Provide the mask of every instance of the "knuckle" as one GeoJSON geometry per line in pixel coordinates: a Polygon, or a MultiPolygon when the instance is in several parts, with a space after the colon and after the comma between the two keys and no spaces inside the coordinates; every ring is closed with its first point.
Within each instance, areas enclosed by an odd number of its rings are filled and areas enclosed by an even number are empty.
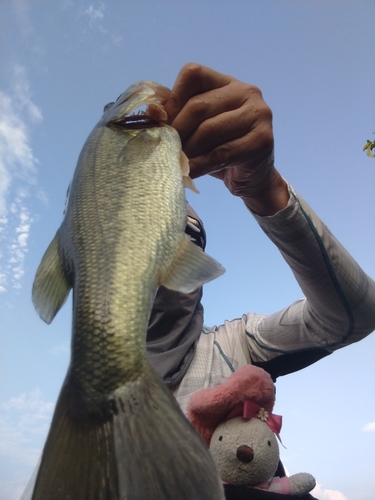
{"type": "Polygon", "coordinates": [[[219,137],[222,136],[220,123],[214,119],[207,119],[200,124],[197,131],[199,134],[201,144],[205,144],[205,148],[207,151],[211,147],[217,143],[219,137]]]}
{"type": "Polygon", "coordinates": [[[263,101],[256,103],[248,109],[243,109],[243,114],[248,113],[249,132],[252,130],[258,133],[262,134],[266,137],[267,136],[273,137],[273,126],[272,128],[273,116],[272,111],[268,105],[263,101]]]}
{"type": "Polygon", "coordinates": [[[177,108],[177,107],[179,104],[179,95],[177,91],[173,89],[172,89],[168,97],[167,105],[169,110],[170,109],[177,108]]]}
{"type": "Polygon", "coordinates": [[[271,108],[263,101],[263,106],[260,106],[259,110],[259,114],[263,121],[266,122],[272,123],[273,115],[271,108]]]}
{"type": "Polygon", "coordinates": [[[252,143],[253,153],[257,152],[263,156],[267,156],[267,155],[271,154],[274,148],[274,138],[273,134],[272,127],[265,126],[259,128],[254,135],[252,143]]]}
{"type": "Polygon", "coordinates": [[[230,166],[233,155],[233,149],[230,143],[225,143],[212,150],[209,156],[209,161],[211,165],[220,168],[225,168],[230,166]]]}
{"type": "Polygon", "coordinates": [[[269,151],[273,150],[274,144],[274,138],[272,129],[267,127],[268,128],[264,128],[260,134],[260,142],[265,150],[269,150],[269,151]]]}
{"type": "Polygon", "coordinates": [[[242,83],[244,95],[251,99],[258,98],[262,99],[262,93],[260,89],[257,86],[250,84],[240,82],[242,83]]]}
{"type": "Polygon", "coordinates": [[[270,108],[264,100],[261,90],[257,87],[253,85],[244,84],[245,88],[243,89],[243,93],[245,100],[250,107],[261,116],[266,119],[267,118],[272,119],[272,112],[270,108]]]}
{"type": "Polygon", "coordinates": [[[190,81],[200,77],[202,73],[203,69],[203,66],[197,63],[192,62],[188,62],[190,63],[187,63],[181,68],[180,73],[181,77],[186,81],[190,81]]]}
{"type": "Polygon", "coordinates": [[[200,94],[199,94],[190,98],[188,102],[186,104],[187,109],[190,115],[195,119],[202,117],[203,118],[206,110],[207,108],[207,104],[200,94]]]}

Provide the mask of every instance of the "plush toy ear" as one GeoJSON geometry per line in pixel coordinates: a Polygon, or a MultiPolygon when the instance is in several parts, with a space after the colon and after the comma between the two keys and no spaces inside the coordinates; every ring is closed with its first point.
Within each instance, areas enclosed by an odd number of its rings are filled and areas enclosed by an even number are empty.
{"type": "Polygon", "coordinates": [[[267,411],[271,413],[275,402],[275,394],[273,381],[268,373],[264,369],[250,365],[241,368],[232,374],[227,381],[220,385],[203,389],[192,395],[187,408],[188,414],[188,418],[197,431],[209,446],[212,434],[220,422],[224,421],[231,411],[237,404],[242,403],[247,400],[252,400],[267,411]]]}

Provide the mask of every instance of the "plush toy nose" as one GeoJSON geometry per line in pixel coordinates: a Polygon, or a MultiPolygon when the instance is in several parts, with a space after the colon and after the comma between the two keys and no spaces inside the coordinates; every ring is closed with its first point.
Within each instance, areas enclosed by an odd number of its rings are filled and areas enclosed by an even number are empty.
{"type": "Polygon", "coordinates": [[[249,463],[253,460],[254,456],[254,453],[252,448],[246,445],[241,445],[237,450],[236,455],[238,460],[245,463],[249,463]]]}

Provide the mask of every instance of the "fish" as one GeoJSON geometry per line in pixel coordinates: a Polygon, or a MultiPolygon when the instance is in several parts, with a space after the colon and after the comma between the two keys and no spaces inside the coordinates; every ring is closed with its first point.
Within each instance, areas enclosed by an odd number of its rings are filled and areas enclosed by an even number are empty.
{"type": "Polygon", "coordinates": [[[72,335],[70,364],[58,398],[43,452],[32,495],[32,500],[115,500],[224,499],[222,483],[209,451],[180,409],[172,393],[152,369],[146,357],[146,333],[154,297],[160,285],[186,294],[224,273],[224,268],[189,239],[184,230],[187,219],[185,185],[195,189],[177,131],[167,124],[167,115],[163,105],[170,91],[159,83],[141,81],[131,86],[113,103],[107,105],[101,118],[88,137],[79,156],[70,188],[64,217],[37,270],[32,291],[33,304],[41,318],[49,325],[73,288],[72,335]]]}

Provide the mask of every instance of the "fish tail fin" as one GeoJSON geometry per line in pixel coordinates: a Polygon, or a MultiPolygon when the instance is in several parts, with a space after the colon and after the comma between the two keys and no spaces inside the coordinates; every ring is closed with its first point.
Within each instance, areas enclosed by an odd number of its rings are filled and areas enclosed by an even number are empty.
{"type": "Polygon", "coordinates": [[[113,428],[110,419],[99,419],[94,417],[80,418],[73,417],[70,410],[72,406],[72,399],[68,384],[65,384],[57,402],[49,433],[44,448],[32,495],[30,500],[111,500],[118,499],[118,485],[113,438],[113,428]]]}
{"type": "Polygon", "coordinates": [[[150,367],[145,377],[123,387],[116,392],[116,403],[118,412],[114,417],[114,438],[119,476],[119,491],[121,499],[176,500],[189,500],[193,499],[206,500],[217,500],[224,499],[222,483],[211,455],[203,441],[198,435],[180,409],[173,395],[150,367]]]}
{"type": "Polygon", "coordinates": [[[117,389],[108,403],[107,417],[99,419],[88,415],[75,417],[77,399],[68,378],[61,392],[44,449],[33,493],[32,500],[176,500],[192,500],[224,500],[224,495],[221,480],[208,449],[181,411],[172,394],[149,366],[144,376],[117,389]]]}

